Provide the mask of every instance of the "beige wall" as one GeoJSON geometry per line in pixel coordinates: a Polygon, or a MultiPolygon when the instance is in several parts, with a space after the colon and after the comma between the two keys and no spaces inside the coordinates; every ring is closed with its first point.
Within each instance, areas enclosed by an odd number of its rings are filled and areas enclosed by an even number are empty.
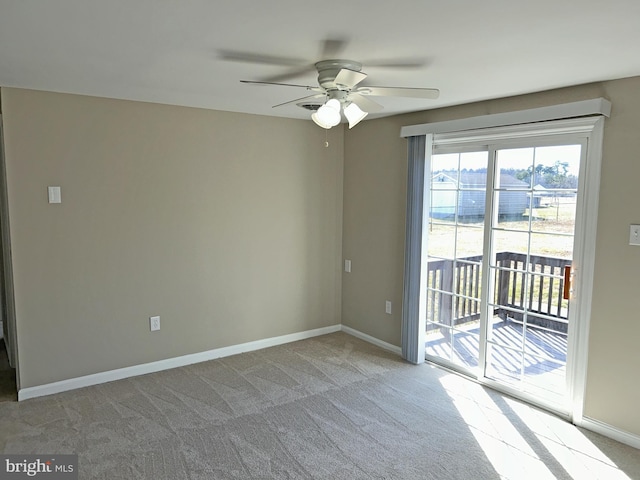
{"type": "Polygon", "coordinates": [[[310,122],[96,98],[3,88],[2,97],[14,272],[20,383],[22,388],[246,342],[340,323],[343,140],[341,128],[330,132],[331,147],[324,148],[324,131],[310,122]],[[62,187],[62,204],[50,206],[47,201],[47,185],[62,187]],[[161,331],[150,333],[148,316],[161,315],[161,331]]]}
{"type": "Polygon", "coordinates": [[[406,142],[398,137],[401,126],[446,120],[536,107],[599,97],[608,98],[612,103],[612,117],[606,121],[605,131],[596,260],[596,274],[593,298],[585,415],[640,436],[640,416],[637,411],[640,400],[640,384],[635,380],[640,362],[640,320],[638,312],[638,273],[640,269],[640,248],[628,246],[629,223],[640,223],[640,189],[637,184],[640,178],[640,134],[640,77],[441,109],[364,122],[345,136],[343,256],[352,260],[352,273],[343,275],[342,323],[395,345],[400,345],[404,228],[406,184],[406,142]],[[392,316],[384,313],[384,300],[391,300],[396,307],[392,316]]]}
{"type": "Polygon", "coordinates": [[[331,148],[323,148],[324,131],[309,122],[2,88],[15,283],[21,384],[26,387],[205,350],[340,323],[393,344],[400,345],[406,175],[406,142],[399,137],[400,126],[529,108],[603,96],[613,102],[613,114],[606,122],[585,415],[635,434],[640,434],[640,388],[635,380],[640,358],[640,323],[636,309],[640,249],[627,245],[629,223],[640,223],[639,163],[634,159],[640,147],[640,77],[362,122],[342,138],[341,129],[330,130],[331,148]],[[61,185],[63,204],[50,206],[46,200],[46,185],[61,185]],[[344,258],[352,259],[352,274],[342,274],[342,308],[340,316],[341,238],[344,258]],[[148,316],[162,315],[162,331],[151,334],[148,328],[148,316]],[[393,315],[384,314],[384,300],[393,301],[393,315]]]}

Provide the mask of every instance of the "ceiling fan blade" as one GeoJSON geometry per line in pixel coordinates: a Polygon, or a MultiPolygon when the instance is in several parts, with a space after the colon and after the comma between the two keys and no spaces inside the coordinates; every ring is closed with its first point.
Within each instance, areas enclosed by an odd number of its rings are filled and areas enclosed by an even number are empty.
{"type": "Polygon", "coordinates": [[[291,79],[295,78],[300,77],[311,72],[317,71],[313,65],[307,65],[300,68],[293,69],[283,73],[271,76],[264,78],[264,81],[273,82],[280,82],[291,79]]]}
{"type": "Polygon", "coordinates": [[[347,100],[349,100],[356,104],[359,108],[365,112],[370,113],[380,112],[383,108],[383,106],[372,100],[364,96],[357,93],[352,93],[347,96],[347,100]]]}
{"type": "Polygon", "coordinates": [[[304,88],[312,91],[325,92],[321,87],[296,84],[284,83],[263,81],[240,80],[241,83],[249,84],[262,85],[271,85],[280,86],[295,87],[304,88]]]}
{"type": "Polygon", "coordinates": [[[362,87],[356,90],[356,92],[362,95],[381,96],[390,96],[429,99],[434,99],[438,98],[440,93],[438,89],[424,88],[387,87],[365,86],[367,87],[362,87]]]}
{"type": "Polygon", "coordinates": [[[285,57],[257,54],[249,52],[245,52],[221,49],[223,50],[218,50],[218,56],[223,60],[263,64],[283,66],[298,67],[308,64],[308,61],[301,59],[285,57]]]}
{"type": "Polygon", "coordinates": [[[334,81],[336,85],[344,86],[349,88],[353,88],[356,85],[362,81],[367,78],[367,75],[361,72],[356,71],[344,68],[342,68],[337,75],[334,81]]]}
{"type": "Polygon", "coordinates": [[[306,100],[310,100],[318,98],[324,98],[326,94],[315,94],[313,95],[307,96],[296,99],[279,104],[273,106],[272,108],[274,108],[286,105],[291,104],[297,103],[306,100]]]}

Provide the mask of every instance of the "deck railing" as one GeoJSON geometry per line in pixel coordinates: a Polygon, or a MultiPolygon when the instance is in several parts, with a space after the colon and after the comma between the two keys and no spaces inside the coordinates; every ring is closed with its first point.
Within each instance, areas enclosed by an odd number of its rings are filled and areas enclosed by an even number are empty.
{"type": "MultiPolygon", "coordinates": [[[[527,319],[528,323],[563,332],[567,332],[568,302],[563,300],[564,280],[564,269],[571,264],[570,260],[561,258],[530,255],[528,267],[526,254],[511,252],[501,252],[496,255],[495,285],[494,314],[503,319],[522,320],[525,308],[530,314],[527,319]],[[530,273],[530,284],[525,288],[526,273],[530,273]]],[[[429,261],[427,284],[429,288],[427,303],[429,320],[445,325],[458,325],[479,319],[480,315],[481,270],[482,255],[449,260],[429,261]]]]}

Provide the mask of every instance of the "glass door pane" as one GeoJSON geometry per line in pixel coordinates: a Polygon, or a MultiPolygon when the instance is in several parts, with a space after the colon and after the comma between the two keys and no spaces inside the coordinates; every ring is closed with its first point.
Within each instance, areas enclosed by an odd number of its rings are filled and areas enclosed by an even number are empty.
{"type": "Polygon", "coordinates": [[[431,159],[428,238],[427,320],[426,353],[428,358],[455,366],[464,370],[471,370],[479,366],[482,267],[488,157],[488,151],[433,155],[431,159]]]}
{"type": "Polygon", "coordinates": [[[566,397],[566,372],[568,317],[569,304],[564,287],[565,276],[572,263],[578,176],[581,154],[581,145],[567,145],[496,150],[495,176],[492,194],[494,209],[491,224],[491,244],[489,262],[492,290],[489,296],[485,368],[485,377],[504,383],[555,404],[563,404],[566,397]]]}

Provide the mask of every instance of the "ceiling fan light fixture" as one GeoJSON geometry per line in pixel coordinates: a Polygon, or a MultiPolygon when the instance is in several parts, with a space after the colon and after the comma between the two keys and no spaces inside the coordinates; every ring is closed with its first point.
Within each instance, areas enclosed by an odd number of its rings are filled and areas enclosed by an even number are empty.
{"type": "MultiPolygon", "coordinates": [[[[438,99],[439,90],[431,88],[374,86],[360,86],[367,77],[362,71],[362,64],[353,60],[327,58],[328,50],[322,56],[327,59],[319,61],[312,65],[301,65],[302,69],[298,69],[270,79],[261,81],[241,80],[241,82],[251,84],[272,85],[303,88],[314,93],[304,97],[274,105],[276,107],[294,104],[313,112],[311,118],[320,128],[329,129],[341,122],[343,109],[350,129],[363,120],[368,114],[381,111],[384,107],[369,97],[400,97],[422,99],[438,99]],[[276,81],[301,75],[314,66],[318,74],[316,86],[286,83],[276,81]],[[324,100],[324,105],[319,103],[324,100]]],[[[221,55],[226,59],[248,61],[271,64],[283,64],[283,60],[279,57],[260,55],[244,52],[222,51],[221,55]]],[[[375,62],[376,66],[416,67],[425,63],[375,62]]],[[[331,42],[327,44],[341,44],[343,41],[331,42]]],[[[300,64],[300,60],[294,60],[295,65],[300,64]]],[[[286,60],[284,64],[289,64],[286,60]]]]}
{"type": "Polygon", "coordinates": [[[325,104],[326,107],[333,109],[339,112],[341,107],[339,100],[332,98],[333,99],[329,99],[325,104]]]}
{"type": "Polygon", "coordinates": [[[349,123],[349,129],[353,128],[356,125],[368,115],[368,113],[361,110],[355,103],[351,103],[344,108],[344,113],[349,123]]]}
{"type": "Polygon", "coordinates": [[[320,117],[319,117],[317,112],[314,112],[311,116],[311,118],[316,124],[322,128],[326,129],[330,129],[333,125],[328,124],[323,122],[320,117]]]}
{"type": "Polygon", "coordinates": [[[328,129],[339,124],[341,119],[340,109],[341,105],[339,101],[335,99],[330,99],[311,116],[314,122],[323,128],[328,129]]]}

